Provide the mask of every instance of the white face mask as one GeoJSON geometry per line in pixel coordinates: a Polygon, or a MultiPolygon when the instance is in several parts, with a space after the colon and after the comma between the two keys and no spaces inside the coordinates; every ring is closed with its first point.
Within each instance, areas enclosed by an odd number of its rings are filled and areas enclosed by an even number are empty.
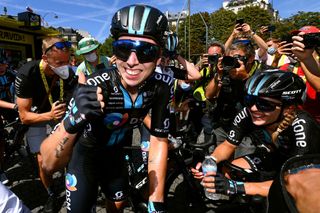
{"type": "Polygon", "coordinates": [[[92,62],[96,61],[97,59],[97,54],[95,52],[91,52],[93,53],[85,54],[84,56],[87,61],[92,62]]]}
{"type": "Polygon", "coordinates": [[[190,91],[191,89],[191,85],[188,83],[182,82],[180,85],[181,89],[184,91],[190,91]]]}
{"type": "Polygon", "coordinates": [[[52,70],[61,78],[65,80],[66,79],[69,77],[69,67],[68,65],[64,65],[59,67],[54,67],[50,65],[49,65],[52,70]]]}
{"type": "Polygon", "coordinates": [[[273,55],[277,52],[277,49],[274,47],[269,47],[267,50],[268,54],[273,55]]]}

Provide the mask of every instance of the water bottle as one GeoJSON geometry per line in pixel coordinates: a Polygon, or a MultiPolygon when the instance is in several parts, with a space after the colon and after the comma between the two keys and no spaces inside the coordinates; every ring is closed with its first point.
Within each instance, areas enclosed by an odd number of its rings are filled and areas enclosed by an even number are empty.
{"type": "MultiPolygon", "coordinates": [[[[205,156],[205,158],[203,162],[202,163],[202,170],[204,175],[208,172],[216,172],[217,170],[217,166],[216,162],[212,156],[205,156]]],[[[220,200],[220,194],[215,193],[211,192],[208,192],[204,187],[206,197],[209,199],[214,200],[220,200]]]]}

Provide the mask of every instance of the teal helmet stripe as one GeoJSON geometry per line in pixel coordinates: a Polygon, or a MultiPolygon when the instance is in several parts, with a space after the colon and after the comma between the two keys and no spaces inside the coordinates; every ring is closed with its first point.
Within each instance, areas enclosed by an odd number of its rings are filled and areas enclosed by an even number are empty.
{"type": "Polygon", "coordinates": [[[144,33],[145,26],[150,12],[150,8],[149,7],[145,7],[145,8],[142,19],[140,25],[140,29],[137,31],[133,29],[133,24],[134,16],[135,6],[131,6],[129,10],[129,20],[128,33],[131,34],[143,35],[144,33]]]}
{"type": "Polygon", "coordinates": [[[131,34],[135,34],[135,30],[133,30],[133,25],[132,27],[134,16],[135,6],[131,6],[129,10],[129,18],[128,33],[131,34]]]}
{"type": "Polygon", "coordinates": [[[258,96],[258,92],[259,92],[261,88],[264,84],[269,78],[268,76],[264,76],[263,80],[262,78],[261,80],[257,86],[253,94],[253,95],[258,96]]]}
{"type": "Polygon", "coordinates": [[[251,91],[255,81],[257,77],[257,75],[255,75],[251,77],[253,78],[251,80],[250,78],[250,83],[248,87],[247,92],[248,95],[252,95],[251,91]]]}
{"type": "Polygon", "coordinates": [[[142,19],[139,31],[136,33],[139,35],[143,35],[143,34],[147,20],[148,17],[150,12],[150,8],[149,7],[145,7],[145,9],[142,19]]]}

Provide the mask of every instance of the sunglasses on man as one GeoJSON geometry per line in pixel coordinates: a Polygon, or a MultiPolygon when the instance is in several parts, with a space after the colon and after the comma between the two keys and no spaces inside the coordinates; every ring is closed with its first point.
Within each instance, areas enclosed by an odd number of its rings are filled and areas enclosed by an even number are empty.
{"type": "Polygon", "coordinates": [[[136,40],[117,40],[112,43],[113,49],[113,53],[115,56],[123,61],[127,61],[132,52],[135,52],[140,63],[152,62],[159,58],[160,56],[160,48],[158,45],[152,44],[148,42],[136,40]]]}
{"type": "Polygon", "coordinates": [[[72,42],[66,41],[62,42],[57,42],[48,47],[45,51],[45,54],[54,47],[55,47],[60,50],[68,49],[71,48],[72,44],[70,43],[72,42]]]}
{"type": "Polygon", "coordinates": [[[245,95],[244,104],[245,106],[251,108],[254,104],[258,110],[262,112],[271,112],[275,110],[277,106],[282,106],[282,104],[281,103],[277,103],[266,100],[260,97],[255,96],[251,95],[247,95],[246,97],[245,95]]]}

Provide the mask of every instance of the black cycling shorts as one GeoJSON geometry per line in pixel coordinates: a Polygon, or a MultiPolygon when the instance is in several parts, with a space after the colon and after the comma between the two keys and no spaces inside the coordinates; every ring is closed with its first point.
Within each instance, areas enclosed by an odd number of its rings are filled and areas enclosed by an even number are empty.
{"type": "Polygon", "coordinates": [[[125,163],[122,148],[115,148],[109,149],[100,147],[98,148],[87,147],[78,142],[77,142],[73,150],[72,157],[68,165],[66,177],[66,205],[68,212],[90,212],[92,206],[96,203],[98,190],[98,186],[100,186],[103,193],[105,194],[106,198],[112,201],[121,201],[127,198],[128,194],[128,172],[125,163]]]}

